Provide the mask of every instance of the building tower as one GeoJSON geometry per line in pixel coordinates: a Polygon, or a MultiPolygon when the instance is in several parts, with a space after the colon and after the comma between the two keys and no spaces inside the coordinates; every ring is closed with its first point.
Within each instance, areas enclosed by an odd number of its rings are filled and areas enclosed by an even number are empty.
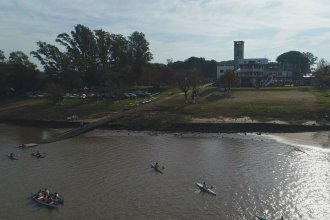
{"type": "Polygon", "coordinates": [[[239,67],[239,61],[240,59],[244,59],[244,41],[234,41],[234,70],[237,70],[239,67]]]}

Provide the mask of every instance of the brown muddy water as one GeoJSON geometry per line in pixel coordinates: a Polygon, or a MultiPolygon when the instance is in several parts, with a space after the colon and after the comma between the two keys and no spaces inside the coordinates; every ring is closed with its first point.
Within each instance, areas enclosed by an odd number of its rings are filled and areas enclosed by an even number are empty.
{"type": "Polygon", "coordinates": [[[295,145],[272,137],[252,134],[169,134],[163,133],[96,130],[78,137],[44,145],[32,149],[20,150],[15,147],[21,143],[32,142],[64,130],[45,129],[0,125],[0,189],[0,219],[11,220],[22,219],[41,220],[50,219],[72,220],[107,219],[255,219],[256,214],[276,220],[282,216],[286,219],[330,219],[330,150],[311,145],[300,146],[306,153],[294,150],[295,145]],[[57,209],[52,209],[36,204],[30,197],[30,193],[46,187],[51,191],[58,191],[64,198],[64,205],[57,209]],[[199,191],[194,183],[203,181],[215,187],[216,196],[199,191]],[[149,166],[156,161],[165,166],[164,174],[157,173],[149,166]],[[31,153],[37,150],[47,153],[47,157],[43,159],[32,158],[31,153]],[[19,160],[9,160],[6,155],[11,152],[19,154],[19,160]]]}

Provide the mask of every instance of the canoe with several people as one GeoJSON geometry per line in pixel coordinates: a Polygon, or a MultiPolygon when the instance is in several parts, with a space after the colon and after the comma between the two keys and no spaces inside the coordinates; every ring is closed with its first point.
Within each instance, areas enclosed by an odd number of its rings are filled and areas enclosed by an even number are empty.
{"type": "Polygon", "coordinates": [[[46,153],[41,153],[38,151],[34,153],[32,153],[32,156],[39,158],[37,159],[41,158],[45,158],[46,157],[46,153]]]}
{"type": "Polygon", "coordinates": [[[18,159],[17,155],[12,152],[13,153],[11,153],[7,155],[9,159],[14,160],[18,160],[18,159]]]}
{"type": "Polygon", "coordinates": [[[50,193],[48,189],[46,187],[44,191],[40,190],[36,193],[31,193],[31,195],[32,199],[38,203],[46,206],[52,208],[58,208],[61,204],[65,204],[64,203],[63,197],[62,199],[57,192],[53,193],[50,193]]]}
{"type": "Polygon", "coordinates": [[[215,187],[211,186],[209,187],[204,181],[203,184],[199,183],[196,183],[196,184],[199,188],[201,191],[207,192],[215,196],[216,196],[216,194],[212,189],[215,187]]]}
{"type": "Polygon", "coordinates": [[[164,171],[165,167],[158,164],[158,162],[157,162],[153,165],[152,163],[151,165],[151,169],[152,167],[155,171],[160,173],[163,174],[163,169],[164,171]]]}

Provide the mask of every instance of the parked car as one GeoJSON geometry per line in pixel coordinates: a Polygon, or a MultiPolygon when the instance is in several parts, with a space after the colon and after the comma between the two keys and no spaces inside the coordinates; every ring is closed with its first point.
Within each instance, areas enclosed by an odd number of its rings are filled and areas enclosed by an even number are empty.
{"type": "Polygon", "coordinates": [[[151,93],[144,91],[143,91],[137,90],[139,91],[134,91],[133,94],[134,94],[138,97],[150,97],[151,95],[151,93]]]}
{"type": "Polygon", "coordinates": [[[136,98],[137,96],[135,94],[131,93],[125,93],[122,95],[126,98],[136,98]]]}
{"type": "Polygon", "coordinates": [[[36,92],[27,92],[23,93],[24,98],[25,97],[32,98],[42,98],[49,97],[50,95],[49,93],[45,93],[38,91],[34,91],[36,92]]]}

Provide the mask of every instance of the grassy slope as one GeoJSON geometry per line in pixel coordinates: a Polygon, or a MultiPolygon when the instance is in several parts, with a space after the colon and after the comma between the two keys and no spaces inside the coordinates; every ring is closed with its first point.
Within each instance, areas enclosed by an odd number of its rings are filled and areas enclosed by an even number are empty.
{"type": "Polygon", "coordinates": [[[330,90],[319,90],[311,88],[284,88],[250,89],[236,89],[231,91],[229,98],[222,94],[214,91],[214,87],[209,87],[201,90],[198,98],[196,104],[189,104],[187,105],[183,103],[183,96],[177,96],[168,101],[162,103],[163,106],[169,108],[178,114],[187,115],[191,117],[211,118],[220,116],[229,117],[241,117],[248,116],[253,119],[264,120],[272,120],[276,119],[288,121],[299,121],[315,119],[319,117],[330,107],[330,90]]]}
{"type": "MultiPolygon", "coordinates": [[[[254,89],[235,89],[231,91],[229,97],[224,96],[224,94],[216,92],[214,87],[207,87],[200,90],[196,104],[185,104],[183,94],[177,89],[168,90],[158,95],[151,105],[145,105],[147,109],[153,109],[157,118],[165,118],[173,114],[177,115],[186,120],[190,118],[212,118],[220,116],[229,117],[239,117],[248,116],[253,119],[262,120],[272,120],[277,119],[292,122],[317,119],[324,115],[330,107],[330,90],[320,90],[312,88],[276,88],[254,89]]],[[[111,113],[134,107],[144,99],[134,100],[122,100],[114,102],[110,100],[97,99],[89,100],[85,103],[79,99],[65,99],[64,106],[55,106],[49,101],[45,99],[38,100],[24,99],[13,99],[10,103],[8,100],[0,102],[0,117],[7,117],[37,119],[56,120],[64,120],[69,116],[75,114],[79,116],[79,119],[88,119],[99,118],[111,113]]],[[[139,117],[146,113],[139,112],[133,117],[139,117]]]]}

